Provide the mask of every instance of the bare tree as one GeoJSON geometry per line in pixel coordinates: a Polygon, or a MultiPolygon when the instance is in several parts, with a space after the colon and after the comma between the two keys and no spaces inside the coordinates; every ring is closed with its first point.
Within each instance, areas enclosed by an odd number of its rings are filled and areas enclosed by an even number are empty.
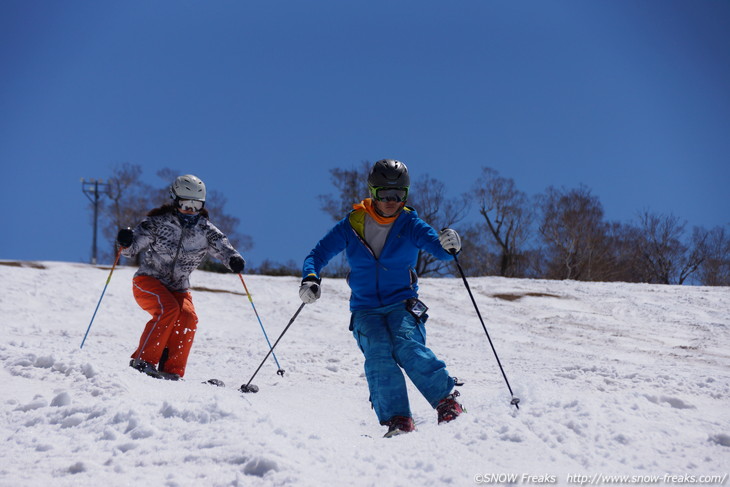
{"type": "Polygon", "coordinates": [[[705,259],[700,266],[698,270],[698,280],[702,285],[713,286],[730,286],[730,236],[724,227],[718,226],[709,231],[705,240],[704,247],[705,259]]]}
{"type": "Polygon", "coordinates": [[[484,222],[477,222],[469,225],[460,233],[462,238],[462,251],[459,255],[459,261],[464,273],[468,276],[476,276],[499,275],[499,270],[498,266],[499,260],[499,255],[488,250],[493,247],[492,242],[492,238],[489,230],[484,222]]]}
{"type": "MultiPolygon", "coordinates": [[[[120,228],[133,227],[144,218],[157,192],[152,187],[141,180],[142,170],[140,166],[125,162],[114,167],[112,175],[108,180],[108,200],[103,202],[101,211],[105,221],[103,232],[104,236],[109,243],[109,251],[105,252],[105,256],[115,255],[117,233],[120,228]]],[[[137,257],[134,262],[138,263],[137,257]]]]}
{"type": "Polygon", "coordinates": [[[707,248],[706,243],[710,233],[705,229],[701,227],[694,227],[692,233],[689,251],[683,258],[677,282],[682,284],[693,274],[698,270],[707,257],[707,248]]]}
{"type": "Polygon", "coordinates": [[[488,167],[484,167],[474,186],[473,197],[477,202],[480,214],[484,220],[486,228],[499,249],[498,276],[511,277],[523,276],[525,272],[525,260],[523,254],[523,247],[529,235],[529,229],[533,216],[526,194],[517,189],[513,179],[501,177],[497,171],[488,167]]]}
{"type": "MultiPolygon", "coordinates": [[[[411,184],[411,188],[409,192],[409,205],[415,208],[420,218],[438,230],[452,227],[463,219],[467,213],[468,204],[466,196],[447,198],[445,184],[425,174],[411,184]]],[[[449,262],[440,261],[427,252],[420,251],[415,269],[418,276],[436,275],[440,274],[449,266],[449,262]]]]}
{"type": "Polygon", "coordinates": [[[639,218],[642,237],[639,244],[642,264],[648,282],[667,284],[683,284],[688,277],[698,269],[705,257],[704,248],[707,235],[706,231],[696,229],[693,235],[693,242],[691,246],[683,242],[686,224],[674,215],[660,215],[644,211],[639,218]]]}
{"type": "Polygon", "coordinates": [[[244,252],[253,248],[253,241],[252,237],[246,234],[241,234],[237,229],[240,223],[240,219],[227,212],[226,207],[228,201],[224,194],[216,190],[212,190],[207,193],[206,202],[206,208],[208,209],[211,220],[229,239],[232,245],[240,252],[244,252]]]}
{"type": "Polygon", "coordinates": [[[599,269],[595,269],[594,274],[604,281],[641,282],[645,280],[641,271],[640,256],[637,250],[638,243],[641,239],[641,231],[636,226],[615,222],[608,222],[606,228],[606,241],[607,251],[599,269]]]}
{"type": "Polygon", "coordinates": [[[351,169],[344,169],[336,168],[330,170],[330,179],[336,191],[332,194],[319,195],[321,210],[330,215],[334,221],[339,221],[352,210],[353,205],[359,202],[368,195],[368,190],[367,179],[371,167],[371,163],[365,160],[360,163],[359,168],[351,169]]]}
{"type": "Polygon", "coordinates": [[[584,185],[577,189],[567,190],[558,190],[550,186],[540,198],[542,213],[542,220],[539,231],[547,245],[547,278],[586,280],[600,280],[602,276],[595,271],[605,266],[605,260],[609,249],[606,240],[607,225],[603,220],[603,211],[601,203],[584,185]]]}

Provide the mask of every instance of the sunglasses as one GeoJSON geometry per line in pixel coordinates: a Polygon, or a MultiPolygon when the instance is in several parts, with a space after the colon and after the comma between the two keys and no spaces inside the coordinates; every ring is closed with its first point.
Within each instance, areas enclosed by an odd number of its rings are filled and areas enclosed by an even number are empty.
{"type": "Polygon", "coordinates": [[[399,188],[377,187],[371,187],[370,190],[373,199],[377,201],[396,202],[406,202],[409,190],[407,187],[399,188]]]}
{"type": "Polygon", "coordinates": [[[192,200],[178,199],[177,202],[180,209],[187,211],[193,211],[198,212],[202,209],[204,205],[203,201],[192,200]]]}

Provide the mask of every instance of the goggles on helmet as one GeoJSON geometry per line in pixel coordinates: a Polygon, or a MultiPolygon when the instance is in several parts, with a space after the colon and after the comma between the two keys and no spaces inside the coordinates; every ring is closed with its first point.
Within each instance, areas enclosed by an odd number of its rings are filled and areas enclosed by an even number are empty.
{"type": "Polygon", "coordinates": [[[178,199],[177,202],[179,208],[186,211],[193,211],[198,212],[202,209],[204,205],[203,201],[184,199],[178,199]]]}
{"type": "Polygon", "coordinates": [[[373,199],[377,201],[396,202],[404,202],[407,200],[409,189],[408,187],[395,188],[385,187],[370,187],[370,191],[373,199]]]}

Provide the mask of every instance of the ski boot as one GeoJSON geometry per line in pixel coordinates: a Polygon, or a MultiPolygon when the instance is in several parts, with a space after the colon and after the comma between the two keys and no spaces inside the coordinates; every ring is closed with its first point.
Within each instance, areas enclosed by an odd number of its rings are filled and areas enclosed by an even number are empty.
{"type": "Polygon", "coordinates": [[[145,361],[141,359],[132,359],[129,364],[129,365],[140,372],[150,376],[158,379],[163,378],[161,374],[157,369],[154,364],[145,361]]]}
{"type": "Polygon", "coordinates": [[[410,432],[415,431],[415,425],[413,419],[410,417],[398,416],[394,416],[383,424],[389,427],[388,431],[383,437],[388,438],[398,435],[410,432]]]}
{"type": "Polygon", "coordinates": [[[455,398],[461,394],[457,391],[454,391],[453,393],[447,396],[439,402],[436,408],[438,415],[438,422],[439,424],[452,421],[465,411],[464,410],[461,404],[457,402],[455,398]]]}

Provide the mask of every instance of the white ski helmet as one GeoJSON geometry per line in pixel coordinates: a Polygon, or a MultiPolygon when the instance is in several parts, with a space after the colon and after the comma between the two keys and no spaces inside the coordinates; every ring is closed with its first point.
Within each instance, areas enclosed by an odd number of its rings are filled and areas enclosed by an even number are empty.
{"type": "Polygon", "coordinates": [[[190,174],[177,177],[170,188],[170,192],[173,199],[192,200],[205,202],[206,196],[206,187],[202,180],[195,176],[190,174]]]}

